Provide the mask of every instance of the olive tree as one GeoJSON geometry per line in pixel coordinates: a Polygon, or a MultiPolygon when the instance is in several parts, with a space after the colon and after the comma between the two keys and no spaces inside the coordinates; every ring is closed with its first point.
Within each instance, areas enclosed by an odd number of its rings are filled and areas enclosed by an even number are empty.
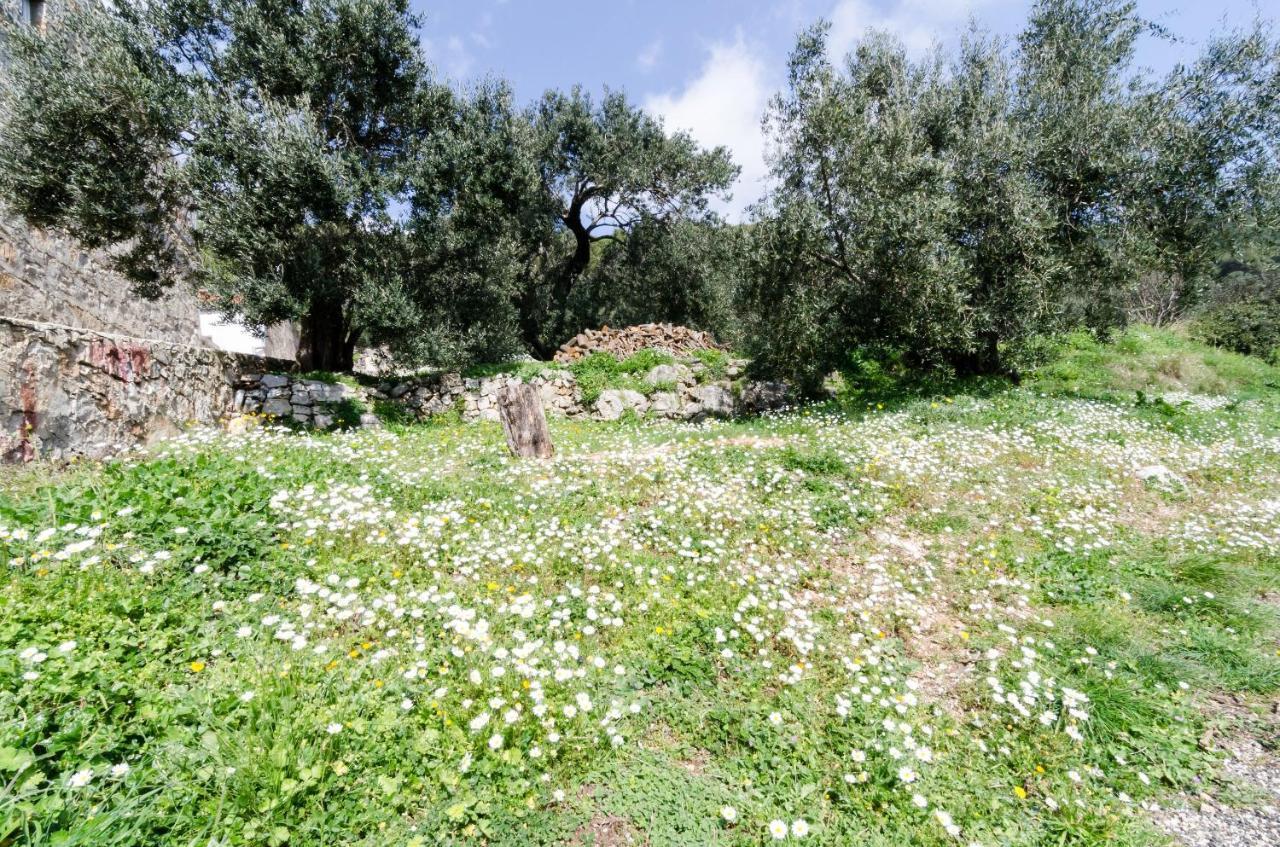
{"type": "Polygon", "coordinates": [[[620,240],[642,224],[710,220],[709,199],[725,195],[739,172],[724,148],[704,150],[685,132],[668,133],[659,120],[630,103],[622,93],[606,91],[599,104],[577,86],[568,92],[549,91],[526,114],[531,133],[529,152],[539,182],[527,206],[541,210],[548,224],[536,249],[546,261],[540,273],[530,277],[523,298],[524,340],[532,352],[545,354],[575,328],[568,326],[573,289],[592,267],[595,245],[620,240]]]}
{"type": "Polygon", "coordinates": [[[768,115],[776,187],[757,210],[751,280],[745,288],[750,339],[760,365],[811,386],[859,347],[887,346],[918,366],[972,373],[1018,373],[1046,335],[1081,323],[1102,331],[1120,324],[1139,280],[1161,275],[1176,282],[1187,305],[1214,276],[1218,260],[1275,225],[1280,134],[1280,46],[1266,25],[1212,40],[1201,59],[1158,80],[1134,68],[1135,45],[1143,35],[1165,36],[1123,0],[1070,0],[1037,3],[1015,49],[973,32],[950,63],[938,52],[914,61],[892,37],[869,33],[839,65],[828,56],[823,23],[802,34],[790,59],[787,89],[773,100],[768,115]]]}
{"type": "Polygon", "coordinates": [[[450,90],[431,81],[416,40],[417,21],[402,0],[163,0],[76,5],[41,32],[11,25],[6,34],[11,58],[0,141],[0,187],[13,207],[35,225],[63,228],[91,246],[114,248],[119,269],[149,295],[185,275],[217,296],[224,309],[257,324],[297,318],[310,367],[349,370],[357,342],[396,344],[413,335],[433,304],[405,262],[409,252],[396,211],[408,192],[404,165],[419,138],[448,130],[457,120],[450,90]]]}

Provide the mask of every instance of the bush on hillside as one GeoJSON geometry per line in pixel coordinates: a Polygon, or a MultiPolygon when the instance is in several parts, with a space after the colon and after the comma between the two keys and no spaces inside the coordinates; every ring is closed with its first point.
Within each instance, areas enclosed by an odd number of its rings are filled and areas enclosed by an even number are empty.
{"type": "Polygon", "coordinates": [[[1196,337],[1209,344],[1270,361],[1280,363],[1280,300],[1231,303],[1213,307],[1202,314],[1193,325],[1193,331],[1196,337]]]}

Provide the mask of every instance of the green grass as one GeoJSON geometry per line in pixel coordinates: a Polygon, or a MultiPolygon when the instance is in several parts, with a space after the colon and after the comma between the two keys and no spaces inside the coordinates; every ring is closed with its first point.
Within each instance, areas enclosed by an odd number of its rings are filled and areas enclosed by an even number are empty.
{"type": "Polygon", "coordinates": [[[699,361],[706,369],[703,373],[704,381],[714,381],[726,378],[730,355],[718,349],[705,348],[693,351],[693,357],[699,361]]]}
{"type": "Polygon", "coordinates": [[[299,380],[309,380],[332,384],[343,384],[353,387],[368,386],[377,384],[377,378],[362,374],[333,372],[313,370],[298,374],[285,374],[299,380]]]}
{"type": "Polygon", "coordinates": [[[646,395],[662,390],[663,386],[648,384],[643,377],[653,368],[662,364],[672,364],[675,360],[671,355],[652,350],[642,350],[621,361],[609,353],[593,353],[573,363],[570,367],[580,388],[584,405],[591,406],[603,391],[613,389],[633,390],[646,395]]]}
{"type": "Polygon", "coordinates": [[[1086,333],[1076,333],[1065,338],[1057,357],[1034,374],[1031,384],[1045,391],[1111,398],[1118,393],[1181,391],[1209,395],[1228,395],[1243,399],[1273,394],[1280,385],[1280,369],[1259,359],[1208,346],[1189,338],[1182,328],[1167,329],[1139,326],[1124,331],[1112,343],[1102,343],[1086,333]]]}
{"type": "MultiPolygon", "coordinates": [[[[1210,733],[1259,731],[1213,705],[1226,694],[1262,707],[1280,692],[1280,579],[1276,394],[1267,367],[1190,344],[1176,334],[1136,329],[1111,347],[1073,337],[1059,360],[1016,387],[985,384],[975,392],[885,392],[757,420],[702,424],[552,420],[555,460],[521,463],[506,456],[499,427],[441,416],[427,423],[388,419],[386,429],[304,434],[267,426],[236,435],[199,431],[119,461],[19,469],[0,484],[0,844],[489,845],[589,844],[594,837],[658,845],[763,845],[775,820],[814,844],[1163,845],[1140,805],[1193,790],[1244,803],[1251,793],[1222,779],[1210,733]],[[1135,470],[1158,462],[1176,476],[1141,481],[1135,470]]],[[[590,357],[574,371],[598,390],[635,385],[661,359],[647,354],[624,361],[590,357]]]]}
{"type": "Polygon", "coordinates": [[[463,371],[463,376],[469,378],[484,378],[503,375],[509,375],[517,377],[523,381],[527,382],[537,377],[548,376],[554,376],[566,370],[564,366],[553,362],[531,361],[514,362],[491,364],[480,364],[470,367],[463,371]]]}

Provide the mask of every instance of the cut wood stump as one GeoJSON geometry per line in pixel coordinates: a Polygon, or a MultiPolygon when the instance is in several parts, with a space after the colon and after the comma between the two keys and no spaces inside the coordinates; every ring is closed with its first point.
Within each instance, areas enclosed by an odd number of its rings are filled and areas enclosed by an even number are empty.
{"type": "Polygon", "coordinates": [[[521,458],[550,458],[554,452],[545,415],[538,390],[529,384],[508,385],[498,392],[498,411],[508,446],[514,455],[521,458]]]}

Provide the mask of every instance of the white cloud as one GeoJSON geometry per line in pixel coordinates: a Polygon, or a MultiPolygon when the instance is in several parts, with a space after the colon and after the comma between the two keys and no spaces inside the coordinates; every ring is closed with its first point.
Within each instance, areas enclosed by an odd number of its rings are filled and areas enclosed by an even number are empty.
{"type": "Polygon", "coordinates": [[[456,79],[461,80],[467,77],[473,67],[474,61],[462,38],[455,35],[447,38],[442,44],[431,39],[424,39],[423,44],[423,50],[430,61],[440,68],[448,75],[456,79]]]}
{"type": "Polygon", "coordinates": [[[645,47],[637,56],[636,63],[638,67],[647,72],[655,67],[662,56],[664,48],[663,43],[661,39],[656,39],[645,47]]]}
{"type": "Polygon", "coordinates": [[[731,150],[735,162],[742,167],[742,174],[733,191],[734,199],[720,210],[736,220],[743,210],[763,194],[768,169],[764,161],[764,141],[760,124],[766,104],[774,87],[765,61],[754,55],[740,35],[734,42],[713,44],[709,49],[709,55],[698,75],[679,92],[648,96],[645,101],[645,109],[663,117],[668,130],[687,130],[704,146],[726,146],[731,150]]]}
{"type": "Polygon", "coordinates": [[[980,7],[991,4],[994,0],[896,0],[886,5],[875,4],[869,0],[839,0],[828,16],[832,25],[829,43],[831,55],[842,58],[869,29],[888,31],[898,37],[910,52],[916,55],[924,54],[936,43],[945,43],[960,33],[967,25],[969,19],[980,7]]]}
{"type": "MultiPolygon", "coordinates": [[[[687,130],[704,146],[727,146],[742,169],[732,201],[719,207],[732,220],[740,219],[744,209],[764,195],[767,187],[766,142],[760,124],[769,98],[783,83],[782,74],[784,67],[780,57],[763,58],[740,34],[733,41],[711,44],[706,62],[681,91],[649,95],[644,102],[646,110],[663,117],[669,130],[687,130]]],[[[889,32],[899,38],[913,55],[922,55],[936,43],[951,45],[980,11],[990,14],[1001,7],[1021,7],[1013,0],[838,0],[826,15],[832,26],[828,47],[834,60],[844,56],[870,28],[889,32]]],[[[799,3],[783,1],[775,7],[775,17],[808,25],[799,3]]],[[[657,41],[642,51],[636,61],[643,69],[658,61],[662,45],[657,41]]]]}

